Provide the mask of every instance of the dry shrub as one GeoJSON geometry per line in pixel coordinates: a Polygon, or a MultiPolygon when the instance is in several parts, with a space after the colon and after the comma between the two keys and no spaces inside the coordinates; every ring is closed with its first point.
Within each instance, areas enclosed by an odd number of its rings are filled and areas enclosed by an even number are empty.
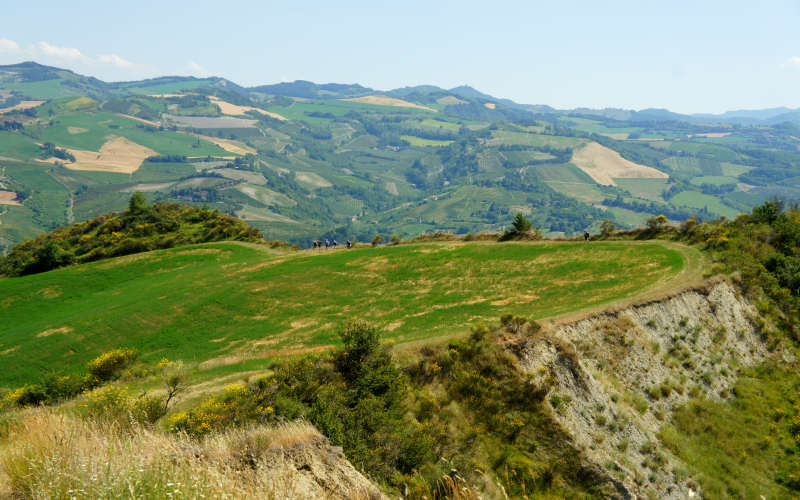
{"type": "Polygon", "coordinates": [[[291,423],[272,429],[261,427],[234,430],[197,441],[139,426],[128,427],[106,422],[101,423],[69,417],[50,408],[36,408],[22,411],[10,426],[7,438],[0,441],[0,496],[33,499],[68,498],[86,499],[105,498],[179,498],[258,499],[320,497],[319,493],[306,489],[298,471],[287,462],[285,467],[277,466],[274,457],[268,466],[259,459],[267,449],[294,444],[320,436],[308,423],[291,423]],[[251,461],[241,462],[243,448],[249,450],[251,461]]]}

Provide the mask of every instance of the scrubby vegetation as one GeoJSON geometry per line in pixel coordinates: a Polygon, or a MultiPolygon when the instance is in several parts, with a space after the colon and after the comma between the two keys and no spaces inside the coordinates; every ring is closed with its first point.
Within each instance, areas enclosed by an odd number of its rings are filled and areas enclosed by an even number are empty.
{"type": "Polygon", "coordinates": [[[515,497],[546,492],[574,497],[598,492],[597,478],[582,465],[580,453],[571,447],[565,434],[552,423],[542,402],[548,384],[518,370],[515,358],[496,344],[500,335],[511,330],[521,335],[538,333],[538,325],[520,317],[505,318],[504,327],[493,330],[478,324],[467,339],[421,350],[420,355],[397,362],[389,344],[381,345],[376,327],[362,321],[352,322],[339,330],[344,346],[327,354],[277,362],[268,376],[229,386],[223,393],[205,400],[193,408],[166,417],[168,429],[200,437],[242,425],[271,423],[303,417],[315,425],[335,445],[342,445],[349,460],[373,479],[395,490],[410,492],[412,497],[435,497],[446,482],[456,481],[472,492],[489,491],[493,496],[503,491],[515,497]]]}
{"type": "Polygon", "coordinates": [[[55,230],[50,233],[20,243],[4,258],[0,259],[0,274],[15,276],[39,273],[74,263],[88,262],[111,257],[194,243],[225,240],[259,241],[263,238],[258,230],[235,218],[210,209],[160,202],[148,205],[142,193],[135,193],[130,199],[128,209],[120,213],[110,213],[55,230]]]}
{"type": "MultiPolygon", "coordinates": [[[[167,467],[163,447],[173,446],[208,451],[208,443],[231,443],[233,437],[242,436],[292,420],[307,419],[335,445],[342,446],[348,459],[360,470],[384,487],[416,497],[436,498],[457,493],[469,499],[481,491],[495,497],[503,492],[514,497],[544,494],[569,497],[602,494],[600,479],[584,465],[580,453],[549,417],[543,400],[549,379],[526,374],[517,368],[515,358],[498,345],[504,334],[537,335],[540,327],[522,317],[507,317],[497,329],[477,324],[466,339],[424,349],[414,356],[399,359],[374,326],[359,320],[341,327],[342,347],[329,353],[277,361],[270,374],[229,386],[221,393],[166,416],[161,424],[174,438],[147,427],[164,416],[164,394],[132,396],[125,384],[111,383],[85,388],[69,411],[72,416],[58,421],[51,410],[12,412],[3,440],[14,444],[0,453],[0,459],[13,491],[24,493],[49,481],[49,488],[82,488],[87,477],[73,470],[83,460],[136,481],[136,490],[154,488],[169,472],[173,485],[182,480],[185,467],[204,478],[223,466],[204,451],[193,452],[197,459],[167,467]],[[59,441],[50,436],[71,433],[76,441],[72,447],[56,450],[59,441]],[[97,447],[97,458],[84,458],[84,439],[97,447]],[[111,449],[126,450],[130,457],[110,457],[111,449]],[[37,432],[34,440],[19,440],[24,432],[37,432]]],[[[99,366],[114,367],[114,376],[121,374],[118,361],[131,358],[125,350],[109,352],[88,364],[93,372],[99,366]]],[[[103,473],[92,491],[110,491],[120,481],[103,473]]],[[[215,489],[202,482],[178,484],[207,495],[215,489]]],[[[256,488],[237,473],[231,480],[234,488],[256,488]]],[[[253,463],[241,473],[259,471],[253,463]]],[[[36,404],[17,401],[17,407],[36,404]]]]}
{"type": "MultiPolygon", "coordinates": [[[[199,441],[137,425],[132,426],[67,416],[50,409],[35,409],[23,412],[7,423],[0,437],[11,444],[0,452],[0,498],[59,498],[82,499],[117,498],[143,499],[184,498],[214,498],[259,499],[302,498],[308,491],[302,489],[301,472],[273,458],[275,448],[320,439],[319,432],[304,422],[282,424],[274,428],[258,427],[231,430],[199,441]]],[[[367,494],[354,494],[353,498],[368,498],[367,494]]]]}

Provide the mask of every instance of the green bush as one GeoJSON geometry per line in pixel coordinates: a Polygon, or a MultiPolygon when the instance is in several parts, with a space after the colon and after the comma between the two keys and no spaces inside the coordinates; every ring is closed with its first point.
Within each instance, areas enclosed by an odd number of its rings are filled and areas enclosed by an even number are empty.
{"type": "Polygon", "coordinates": [[[124,348],[120,348],[102,354],[88,363],[87,367],[90,375],[94,376],[98,381],[107,381],[117,376],[120,372],[131,364],[138,356],[136,352],[130,349],[124,348]]]}

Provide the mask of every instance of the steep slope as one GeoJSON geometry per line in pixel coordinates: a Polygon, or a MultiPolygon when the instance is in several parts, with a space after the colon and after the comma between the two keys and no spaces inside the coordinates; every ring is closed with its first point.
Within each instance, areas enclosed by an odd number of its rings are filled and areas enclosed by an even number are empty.
{"type": "Polygon", "coordinates": [[[767,334],[755,308],[726,281],[717,279],[702,287],[685,290],[665,298],[593,315],[579,320],[547,327],[542,335],[509,344],[519,356],[521,369],[555,381],[547,395],[553,418],[567,431],[592,462],[606,469],[610,479],[616,484],[621,497],[687,498],[702,493],[697,482],[686,475],[687,466],[660,445],[659,433],[663,424],[670,421],[673,410],[694,398],[724,399],[732,397],[731,391],[741,369],[763,363],[770,355],[770,347],[765,342],[767,334]]]}

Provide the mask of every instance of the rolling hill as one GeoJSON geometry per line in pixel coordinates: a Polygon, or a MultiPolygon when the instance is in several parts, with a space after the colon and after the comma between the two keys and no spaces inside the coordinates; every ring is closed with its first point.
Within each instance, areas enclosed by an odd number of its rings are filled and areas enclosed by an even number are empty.
{"type": "MultiPolygon", "coordinates": [[[[254,224],[269,239],[280,239],[304,245],[322,236],[369,241],[377,234],[413,236],[427,232],[443,231],[461,234],[500,230],[516,212],[526,213],[545,234],[556,236],[597,230],[606,218],[620,227],[633,227],[660,213],[677,222],[693,216],[704,220],[735,216],[772,197],[799,199],[800,126],[787,123],[749,127],[698,119],[661,110],[565,110],[519,104],[464,86],[448,89],[426,85],[383,92],[356,84],[320,84],[302,81],[246,88],[221,78],[165,77],[135,82],[106,82],[32,62],[0,67],[0,251],[5,252],[20,241],[59,226],[122,208],[130,193],[141,190],[151,200],[205,204],[254,224]],[[661,172],[646,179],[629,179],[616,168],[623,163],[641,171],[661,172]],[[604,151],[620,165],[585,157],[586,151],[604,151]],[[594,178],[580,170],[584,164],[604,165],[594,178]]],[[[745,115],[773,121],[790,109],[745,115]]]]}
{"type": "Polygon", "coordinates": [[[0,279],[0,350],[5,369],[0,376],[0,385],[15,386],[34,381],[56,364],[66,372],[76,370],[103,351],[123,346],[137,349],[147,361],[156,362],[164,357],[194,363],[207,376],[266,365],[272,358],[329,348],[336,343],[335,327],[350,318],[368,318],[385,326],[389,337],[400,343],[461,334],[468,322],[492,321],[509,311],[540,319],[604,304],[685,279],[684,269],[696,269],[697,252],[661,243],[500,243],[450,241],[347,250],[279,251],[255,244],[212,243],[125,256],[19,278],[0,279]]]}

